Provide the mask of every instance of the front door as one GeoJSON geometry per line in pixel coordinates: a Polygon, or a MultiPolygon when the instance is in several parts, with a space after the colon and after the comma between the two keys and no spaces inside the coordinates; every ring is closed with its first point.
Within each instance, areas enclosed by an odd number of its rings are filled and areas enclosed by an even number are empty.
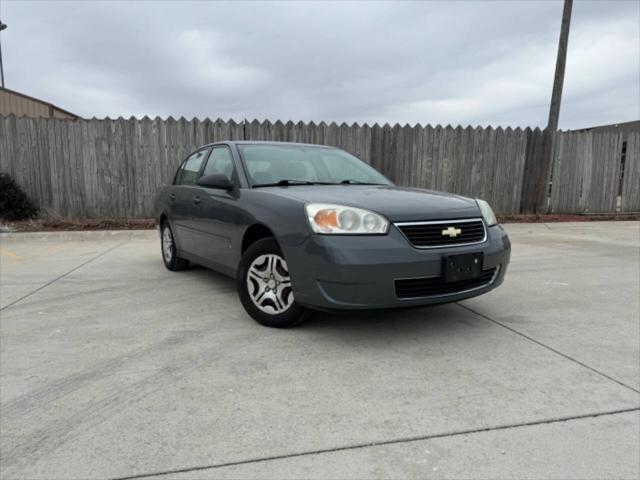
{"type": "MultiPolygon", "coordinates": [[[[232,191],[199,187],[195,197],[196,203],[194,210],[194,226],[197,231],[196,254],[218,265],[233,268],[237,260],[233,256],[232,241],[237,232],[239,222],[237,216],[241,214],[237,206],[237,188],[232,191]]],[[[224,175],[237,187],[238,177],[230,148],[222,145],[214,147],[204,168],[202,175],[220,174],[224,175]]]]}

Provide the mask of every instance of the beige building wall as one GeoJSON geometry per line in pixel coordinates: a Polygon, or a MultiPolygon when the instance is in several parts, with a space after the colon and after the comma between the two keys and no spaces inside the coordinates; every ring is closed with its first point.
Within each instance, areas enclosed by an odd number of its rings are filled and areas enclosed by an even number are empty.
{"type": "Polygon", "coordinates": [[[0,115],[9,115],[13,114],[19,116],[25,116],[33,118],[43,117],[48,118],[52,117],[66,119],[75,119],[79,117],[50,104],[6,89],[0,89],[0,115]]]}

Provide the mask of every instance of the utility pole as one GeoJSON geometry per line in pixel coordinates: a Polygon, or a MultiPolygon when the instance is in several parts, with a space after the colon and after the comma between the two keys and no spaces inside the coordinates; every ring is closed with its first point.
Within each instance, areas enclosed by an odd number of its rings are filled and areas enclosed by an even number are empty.
{"type": "MultiPolygon", "coordinates": [[[[0,41],[0,75],[1,85],[3,89],[5,87],[4,76],[3,64],[2,60],[1,39],[0,41]]],[[[0,20],[0,32],[1,32],[7,28],[7,25],[3,23],[0,20]]],[[[0,37],[1,38],[1,34],[0,37]]]]}
{"type": "Polygon", "coordinates": [[[554,132],[558,129],[558,124],[565,71],[568,41],[573,0],[565,0],[562,19],[561,28],[553,87],[547,129],[554,132]]]}
{"type": "Polygon", "coordinates": [[[525,160],[525,178],[521,200],[521,213],[538,213],[546,207],[546,200],[548,192],[548,183],[552,160],[554,138],[558,128],[560,110],[564,79],[569,34],[573,0],[564,0],[564,4],[552,94],[547,125],[542,134],[542,142],[527,149],[528,156],[525,160]]]}

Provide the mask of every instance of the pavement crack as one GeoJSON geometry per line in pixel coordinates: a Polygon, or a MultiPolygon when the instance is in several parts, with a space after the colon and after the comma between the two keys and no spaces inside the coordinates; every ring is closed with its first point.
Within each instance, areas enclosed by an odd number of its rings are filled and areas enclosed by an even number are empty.
{"type": "Polygon", "coordinates": [[[637,389],[591,366],[542,342],[498,321],[469,307],[456,302],[456,305],[463,309],[468,311],[486,320],[512,332],[552,352],[581,366],[590,370],[595,373],[608,379],[636,393],[640,393],[640,390],[637,389]]]}
{"type": "Polygon", "coordinates": [[[489,427],[448,432],[436,434],[409,437],[340,446],[331,448],[311,450],[277,455],[268,456],[215,464],[190,467],[112,478],[112,480],[132,480],[200,471],[235,466],[293,458],[374,447],[406,443],[472,434],[549,424],[559,423],[568,421],[599,417],[640,411],[640,406],[637,407],[570,416],[553,418],[534,421],[500,425],[489,427]]]}
{"type": "Polygon", "coordinates": [[[21,297],[0,308],[0,311],[3,311],[40,291],[41,291],[49,286],[83,267],[84,266],[105,255],[128,242],[130,240],[126,240],[104,251],[70,270],[63,274],[58,276],[32,291],[21,297]]]}

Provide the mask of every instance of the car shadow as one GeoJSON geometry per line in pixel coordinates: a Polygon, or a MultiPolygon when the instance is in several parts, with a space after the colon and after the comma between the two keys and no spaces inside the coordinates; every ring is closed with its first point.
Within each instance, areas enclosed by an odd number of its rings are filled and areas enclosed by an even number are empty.
{"type": "MultiPolygon", "coordinates": [[[[474,329],[491,328],[490,324],[478,316],[454,303],[433,306],[375,310],[332,311],[331,312],[311,310],[305,322],[294,328],[286,331],[296,335],[301,334],[326,335],[342,338],[346,341],[355,339],[373,344],[392,343],[427,337],[432,339],[440,336],[459,335],[474,329]]],[[[196,280],[210,282],[217,291],[236,292],[236,280],[202,266],[193,265],[185,273],[196,280]]],[[[247,322],[254,321],[245,313],[247,322]]],[[[238,303],[238,308],[244,312],[238,303]]]]}
{"type": "Polygon", "coordinates": [[[490,324],[481,318],[454,303],[441,305],[416,308],[391,309],[364,311],[329,312],[312,311],[307,321],[296,328],[303,331],[320,335],[328,335],[342,337],[346,340],[356,339],[360,342],[366,341],[375,344],[383,344],[407,341],[418,341],[426,337],[433,339],[467,333],[471,330],[491,328],[490,324]]]}
{"type": "Polygon", "coordinates": [[[199,265],[192,264],[185,270],[179,273],[197,281],[206,281],[212,283],[212,289],[216,289],[216,291],[236,291],[236,280],[221,273],[199,265]]]}

